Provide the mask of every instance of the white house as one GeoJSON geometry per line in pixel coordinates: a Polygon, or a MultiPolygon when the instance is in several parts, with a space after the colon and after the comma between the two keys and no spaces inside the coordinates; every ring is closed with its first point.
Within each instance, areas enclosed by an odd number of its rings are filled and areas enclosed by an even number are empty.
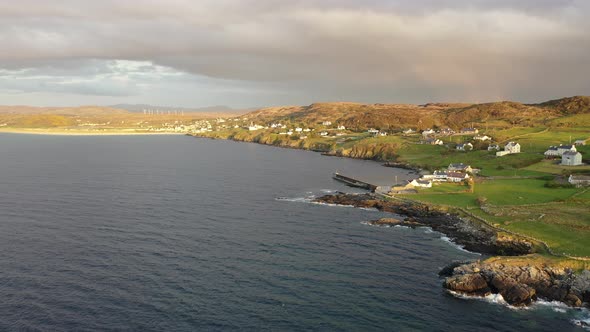
{"type": "Polygon", "coordinates": [[[340,125],[336,128],[339,130],[344,130],[347,128],[345,127],[346,126],[340,125]]]}
{"type": "Polygon", "coordinates": [[[560,154],[557,146],[550,146],[548,150],[544,152],[545,157],[549,158],[554,157],[560,156],[560,154]]]}
{"type": "Polygon", "coordinates": [[[328,134],[329,133],[325,131],[321,131],[323,132],[320,132],[320,136],[327,136],[328,134]]]}
{"type": "Polygon", "coordinates": [[[510,142],[504,146],[504,151],[498,151],[496,154],[496,156],[504,156],[510,154],[514,154],[519,153],[521,152],[521,148],[519,143],[514,142],[510,142]]]}
{"type": "Polygon", "coordinates": [[[439,131],[440,136],[441,135],[446,136],[450,136],[455,134],[455,131],[449,128],[446,128],[439,131]]]}
{"type": "Polygon", "coordinates": [[[296,129],[295,127],[295,132],[298,132],[299,133],[303,131],[303,128],[297,127],[296,129]]]}
{"type": "Polygon", "coordinates": [[[471,173],[473,170],[471,166],[463,163],[452,163],[447,167],[448,171],[458,171],[471,173]]]}
{"type": "Polygon", "coordinates": [[[578,146],[582,146],[586,145],[586,140],[576,140],[574,143],[574,145],[578,146]]]}
{"type": "Polygon", "coordinates": [[[310,128],[306,128],[302,131],[307,132],[311,132],[311,129],[310,128]]]}
{"type": "Polygon", "coordinates": [[[427,129],[422,132],[422,134],[425,138],[426,137],[430,135],[434,135],[436,132],[432,129],[427,129]]]}
{"type": "Polygon", "coordinates": [[[322,125],[327,126],[333,125],[332,124],[332,122],[330,121],[324,121],[323,120],[322,125]]]}
{"type": "Polygon", "coordinates": [[[461,128],[461,133],[464,134],[478,134],[479,132],[479,130],[475,128],[463,128],[462,130],[461,128]]]}
{"type": "Polygon", "coordinates": [[[466,180],[469,179],[469,175],[465,173],[459,172],[448,172],[447,175],[447,181],[452,182],[461,182],[466,180]]]}
{"type": "Polygon", "coordinates": [[[405,130],[404,129],[403,134],[412,134],[416,132],[414,130],[410,128],[410,129],[405,130]]]}
{"type": "Polygon", "coordinates": [[[561,165],[570,166],[577,166],[582,165],[582,154],[578,152],[568,151],[564,153],[563,152],[561,165]]]}
{"type": "Polygon", "coordinates": [[[456,150],[463,151],[468,151],[473,150],[473,145],[470,143],[463,143],[461,144],[457,144],[456,149],[456,150]]]}
{"type": "Polygon", "coordinates": [[[491,141],[492,139],[492,138],[486,135],[478,135],[473,138],[474,140],[485,141],[491,141]]]}
{"type": "Polygon", "coordinates": [[[432,186],[432,182],[427,180],[419,179],[414,179],[411,183],[410,181],[410,185],[414,187],[431,188],[432,186]]]}
{"type": "Polygon", "coordinates": [[[500,148],[498,144],[492,144],[488,146],[488,151],[498,151],[500,148]]]}
{"type": "Polygon", "coordinates": [[[575,145],[561,145],[557,147],[558,152],[560,156],[567,152],[577,152],[575,145]]]}
{"type": "Polygon", "coordinates": [[[387,136],[388,135],[387,132],[385,132],[381,131],[380,133],[379,131],[379,136],[387,136]]]}
{"type": "Polygon", "coordinates": [[[449,174],[445,171],[440,171],[436,170],[438,171],[434,171],[433,176],[433,181],[447,181],[448,175],[449,174]]]}
{"type": "Polygon", "coordinates": [[[429,138],[424,141],[425,144],[436,145],[442,145],[445,143],[442,140],[434,138],[429,138]]]}
{"type": "Polygon", "coordinates": [[[578,186],[590,186],[590,176],[586,175],[570,175],[569,179],[568,180],[569,183],[578,186]]]}
{"type": "Polygon", "coordinates": [[[379,130],[372,128],[370,128],[367,132],[371,134],[375,135],[379,134],[379,130]]]}

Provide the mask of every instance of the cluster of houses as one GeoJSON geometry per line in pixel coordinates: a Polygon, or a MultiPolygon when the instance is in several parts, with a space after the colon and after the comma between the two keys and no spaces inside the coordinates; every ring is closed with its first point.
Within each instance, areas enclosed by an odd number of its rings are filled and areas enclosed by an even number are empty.
{"type": "MultiPolygon", "coordinates": [[[[577,166],[582,165],[582,153],[578,152],[575,144],[573,145],[567,145],[551,146],[544,154],[546,158],[552,159],[556,159],[561,158],[561,165],[568,166],[577,166]]],[[[582,141],[579,145],[586,144],[582,141]]]]}
{"type": "Polygon", "coordinates": [[[405,189],[412,188],[431,188],[434,182],[445,182],[458,183],[463,182],[469,179],[470,175],[473,171],[472,166],[461,163],[451,163],[446,170],[438,170],[433,173],[429,175],[423,175],[421,178],[413,180],[406,185],[405,189]]]}

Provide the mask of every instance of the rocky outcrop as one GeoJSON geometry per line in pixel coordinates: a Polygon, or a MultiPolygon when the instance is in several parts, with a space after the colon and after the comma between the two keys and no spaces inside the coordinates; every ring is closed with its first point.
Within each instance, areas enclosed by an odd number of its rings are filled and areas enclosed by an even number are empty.
{"type": "Polygon", "coordinates": [[[443,285],[446,289],[463,294],[477,296],[484,296],[490,294],[500,294],[508,304],[515,306],[525,306],[530,304],[538,298],[550,301],[559,301],[575,307],[579,307],[586,303],[590,302],[590,271],[585,271],[580,274],[575,274],[572,270],[568,269],[544,266],[522,265],[518,264],[512,265],[497,263],[476,262],[465,264],[455,264],[440,271],[446,278],[443,285]]]}
{"type": "Polygon", "coordinates": [[[519,239],[498,236],[497,232],[483,224],[474,223],[423,204],[393,200],[384,200],[372,194],[349,194],[339,193],[321,197],[315,200],[318,202],[367,208],[374,208],[386,212],[398,214],[401,218],[385,218],[369,222],[372,224],[384,226],[399,225],[413,227],[429,227],[448,236],[452,241],[464,247],[466,250],[483,253],[505,255],[521,255],[531,253],[533,246],[527,241],[519,239]]]}

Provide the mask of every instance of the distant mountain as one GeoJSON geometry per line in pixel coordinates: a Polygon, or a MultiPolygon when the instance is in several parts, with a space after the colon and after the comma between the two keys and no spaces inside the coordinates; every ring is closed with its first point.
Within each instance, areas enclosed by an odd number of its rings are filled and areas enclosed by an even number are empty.
{"type": "Polygon", "coordinates": [[[111,107],[119,109],[123,109],[132,112],[143,112],[144,110],[148,110],[166,112],[171,112],[178,111],[176,112],[195,113],[214,113],[241,114],[246,112],[249,110],[239,110],[231,108],[227,106],[220,105],[216,106],[205,107],[197,108],[173,107],[169,106],[160,106],[145,104],[119,104],[111,106],[111,107]]]}

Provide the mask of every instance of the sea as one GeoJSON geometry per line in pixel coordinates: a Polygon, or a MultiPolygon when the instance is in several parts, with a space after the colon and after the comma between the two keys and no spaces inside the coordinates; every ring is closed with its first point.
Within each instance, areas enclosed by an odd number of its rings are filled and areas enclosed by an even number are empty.
{"type": "Polygon", "coordinates": [[[438,271],[451,261],[486,258],[459,248],[442,235],[427,228],[375,227],[365,223],[387,215],[378,211],[312,203],[314,197],[335,192],[362,192],[331,179],[334,171],[383,184],[409,179],[416,175],[407,170],[383,167],[375,162],[323,156],[314,152],[184,136],[57,136],[0,134],[0,331],[10,331],[584,331],[574,323],[590,318],[586,310],[571,309],[555,303],[541,303],[527,309],[510,308],[498,296],[484,299],[462,298],[442,289],[438,271]]]}

